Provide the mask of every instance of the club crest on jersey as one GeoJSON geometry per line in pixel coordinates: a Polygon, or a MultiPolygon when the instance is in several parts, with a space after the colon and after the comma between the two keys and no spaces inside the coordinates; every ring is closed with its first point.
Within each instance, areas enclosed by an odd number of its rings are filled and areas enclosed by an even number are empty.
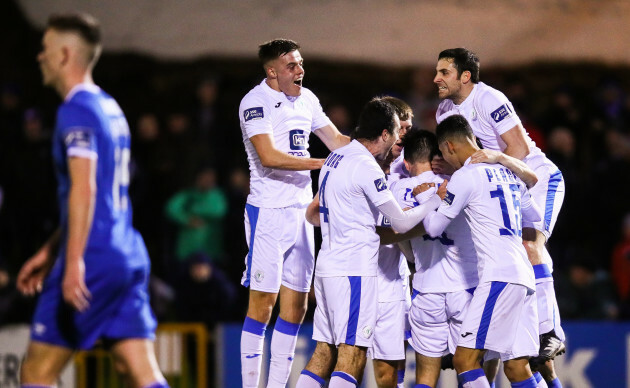
{"type": "Polygon", "coordinates": [[[449,205],[452,205],[452,203],[455,197],[455,195],[447,190],[447,192],[443,201],[444,202],[449,205]]]}
{"type": "Polygon", "coordinates": [[[264,117],[263,108],[261,107],[253,107],[255,108],[250,108],[245,110],[243,114],[245,122],[252,120],[262,119],[264,117]]]}
{"type": "Polygon", "coordinates": [[[497,123],[503,120],[504,118],[509,116],[512,112],[506,103],[501,106],[491,113],[491,116],[496,123],[497,123]]]}
{"type": "Polygon", "coordinates": [[[373,330],[371,326],[364,326],[361,331],[362,332],[362,336],[366,339],[368,339],[372,336],[373,332],[373,330]]]}
{"type": "Polygon", "coordinates": [[[374,183],[376,188],[378,192],[380,192],[386,189],[387,189],[387,184],[386,186],[385,178],[380,178],[374,181],[374,183]]]}
{"type": "Polygon", "coordinates": [[[303,130],[298,129],[294,129],[289,132],[290,140],[290,150],[305,150],[307,143],[307,137],[303,130]]]}

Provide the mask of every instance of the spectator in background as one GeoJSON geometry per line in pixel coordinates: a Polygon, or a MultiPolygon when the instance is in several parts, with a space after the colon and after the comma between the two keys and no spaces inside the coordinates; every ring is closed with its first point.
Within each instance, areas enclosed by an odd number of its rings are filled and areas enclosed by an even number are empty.
{"type": "Polygon", "coordinates": [[[624,218],[622,226],[622,235],[620,240],[614,249],[611,264],[611,268],[612,278],[616,288],[620,304],[620,312],[621,318],[626,319],[630,318],[630,212],[624,218]]]}
{"type": "Polygon", "coordinates": [[[34,300],[31,298],[26,298],[21,295],[16,288],[15,280],[7,268],[7,264],[0,255],[0,326],[17,323],[29,323],[34,307],[34,300]]]}
{"type": "Polygon", "coordinates": [[[132,144],[132,161],[130,195],[134,208],[133,219],[134,225],[143,236],[153,265],[154,272],[163,273],[165,269],[162,260],[161,234],[163,230],[164,220],[162,209],[166,200],[160,196],[160,189],[161,185],[159,173],[160,157],[160,124],[157,117],[154,113],[144,113],[137,119],[132,144]]]}
{"type": "Polygon", "coordinates": [[[349,136],[353,129],[353,121],[351,115],[347,106],[342,103],[335,103],[330,105],[326,111],[326,113],[333,124],[338,128],[339,132],[345,135],[349,136]]]}
{"type": "Polygon", "coordinates": [[[175,250],[175,258],[182,264],[191,254],[200,253],[208,255],[217,263],[223,261],[223,219],[227,213],[228,207],[227,200],[223,191],[216,184],[216,173],[213,167],[204,167],[197,173],[194,187],[177,192],[166,204],[166,216],[178,226],[175,250]]]}
{"type": "Polygon", "coordinates": [[[568,272],[559,277],[557,284],[557,298],[561,316],[565,319],[616,319],[619,314],[614,288],[609,276],[604,270],[598,270],[593,258],[584,255],[572,263],[569,267],[568,272]]]}
{"type": "Polygon", "coordinates": [[[176,299],[176,313],[177,319],[186,322],[203,322],[210,331],[217,323],[235,317],[230,315],[234,312],[233,305],[236,298],[236,287],[214,263],[212,257],[202,253],[195,253],[186,258],[184,265],[185,270],[181,272],[175,285],[176,299]]]}

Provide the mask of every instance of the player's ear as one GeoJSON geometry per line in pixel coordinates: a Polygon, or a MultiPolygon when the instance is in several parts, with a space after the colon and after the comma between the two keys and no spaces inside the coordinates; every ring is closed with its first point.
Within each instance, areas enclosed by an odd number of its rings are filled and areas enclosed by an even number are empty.
{"type": "Polygon", "coordinates": [[[404,165],[407,171],[410,171],[410,164],[407,160],[403,158],[404,165]]]}
{"type": "Polygon", "coordinates": [[[383,141],[387,141],[388,140],[388,136],[392,136],[392,135],[387,129],[383,129],[381,136],[381,137],[383,141]]]}
{"type": "Polygon", "coordinates": [[[267,77],[271,79],[275,79],[277,78],[277,74],[275,70],[272,66],[266,66],[265,70],[266,68],[267,77]]]}
{"type": "Polygon", "coordinates": [[[70,59],[70,49],[68,46],[64,45],[61,48],[61,54],[62,52],[61,59],[61,65],[66,65],[69,63],[70,59]]]}
{"type": "Polygon", "coordinates": [[[471,76],[471,72],[467,70],[463,72],[460,78],[462,83],[468,83],[470,80],[471,76]]]}

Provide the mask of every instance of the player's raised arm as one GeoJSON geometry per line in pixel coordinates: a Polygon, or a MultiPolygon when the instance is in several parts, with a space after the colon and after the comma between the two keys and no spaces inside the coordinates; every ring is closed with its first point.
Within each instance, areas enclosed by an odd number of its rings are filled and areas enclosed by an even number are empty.
{"type": "Polygon", "coordinates": [[[524,135],[525,131],[521,124],[518,124],[511,129],[507,131],[500,135],[502,140],[507,146],[503,152],[508,155],[520,160],[524,159],[530,152],[530,150],[524,135]]]}
{"type": "Polygon", "coordinates": [[[347,136],[340,133],[333,123],[318,129],[314,132],[331,151],[346,145],[350,142],[350,138],[347,136]]]}
{"type": "Polygon", "coordinates": [[[308,158],[303,158],[290,155],[277,149],[274,144],[273,139],[270,134],[258,134],[250,138],[250,140],[256,150],[263,167],[297,171],[304,170],[313,170],[320,169],[324,162],[324,159],[308,158]]]}
{"type": "Polygon", "coordinates": [[[83,311],[89,307],[90,292],[85,284],[85,270],[84,253],[91,227],[94,213],[96,190],[96,160],[91,158],[77,157],[69,157],[68,162],[68,169],[71,182],[68,200],[68,223],[66,255],[66,265],[62,287],[64,300],[79,311],[83,311]]]}

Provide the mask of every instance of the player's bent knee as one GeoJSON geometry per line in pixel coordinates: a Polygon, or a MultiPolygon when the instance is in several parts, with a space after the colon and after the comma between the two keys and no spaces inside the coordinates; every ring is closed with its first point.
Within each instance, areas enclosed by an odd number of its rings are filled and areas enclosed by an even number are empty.
{"type": "Polygon", "coordinates": [[[397,383],[397,361],[381,360],[374,360],[374,369],[375,379],[378,387],[381,388],[395,387],[397,383]]]}

